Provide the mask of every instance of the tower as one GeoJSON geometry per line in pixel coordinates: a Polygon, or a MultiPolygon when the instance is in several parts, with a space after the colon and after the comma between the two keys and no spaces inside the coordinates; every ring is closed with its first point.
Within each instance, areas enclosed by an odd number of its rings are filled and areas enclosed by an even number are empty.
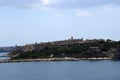
{"type": "Polygon", "coordinates": [[[72,35],[71,38],[72,41],[74,39],[72,35]]]}

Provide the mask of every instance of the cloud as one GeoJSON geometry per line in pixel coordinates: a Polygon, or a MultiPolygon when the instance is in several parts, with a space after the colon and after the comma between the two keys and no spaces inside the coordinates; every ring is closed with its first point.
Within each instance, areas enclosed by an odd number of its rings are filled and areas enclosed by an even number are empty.
{"type": "Polygon", "coordinates": [[[79,9],[79,11],[78,9],[76,15],[79,16],[93,16],[94,14],[90,12],[82,10],[79,9]]]}
{"type": "Polygon", "coordinates": [[[78,8],[76,9],[83,8],[94,7],[98,6],[102,6],[110,4],[115,5],[120,5],[120,0],[55,0],[57,1],[56,4],[51,4],[48,6],[55,8],[78,8]]]}
{"type": "Polygon", "coordinates": [[[108,5],[106,7],[105,5],[105,10],[112,11],[110,12],[115,12],[120,14],[120,6],[108,5]]]}
{"type": "Polygon", "coordinates": [[[98,6],[102,6],[110,4],[117,6],[120,6],[120,0],[0,0],[0,6],[10,6],[18,8],[30,8],[43,7],[58,8],[78,8],[76,9],[82,8],[93,7],[98,6]]]}
{"type": "Polygon", "coordinates": [[[19,8],[28,8],[37,7],[42,5],[40,1],[41,0],[0,0],[0,6],[9,6],[19,8]]]}
{"type": "Polygon", "coordinates": [[[57,1],[55,0],[0,0],[0,6],[9,6],[17,8],[34,8],[41,7],[39,8],[44,7],[48,7],[49,6],[50,8],[51,3],[53,3],[57,1]]]}
{"type": "Polygon", "coordinates": [[[42,3],[45,5],[49,5],[50,3],[50,1],[48,0],[42,0],[42,3]]]}
{"type": "Polygon", "coordinates": [[[53,0],[41,0],[42,3],[45,7],[45,5],[49,5],[57,1],[53,0]]]}

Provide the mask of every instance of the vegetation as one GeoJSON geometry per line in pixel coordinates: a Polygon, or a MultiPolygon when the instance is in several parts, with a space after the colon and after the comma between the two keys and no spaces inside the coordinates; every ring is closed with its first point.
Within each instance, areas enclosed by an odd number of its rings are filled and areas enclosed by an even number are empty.
{"type": "Polygon", "coordinates": [[[120,50],[120,41],[102,40],[98,40],[94,42],[82,43],[69,44],[62,46],[53,46],[49,43],[51,42],[48,43],[53,47],[45,46],[43,49],[37,50],[36,49],[31,51],[21,51],[17,50],[12,52],[11,54],[12,54],[11,58],[14,59],[29,59],[44,58],[62,58],[67,57],[82,58],[88,58],[97,57],[95,58],[100,57],[115,57],[113,56],[119,54],[120,50]],[[14,58],[13,56],[14,54],[14,58]],[[18,56],[15,56],[16,55],[18,56]]]}

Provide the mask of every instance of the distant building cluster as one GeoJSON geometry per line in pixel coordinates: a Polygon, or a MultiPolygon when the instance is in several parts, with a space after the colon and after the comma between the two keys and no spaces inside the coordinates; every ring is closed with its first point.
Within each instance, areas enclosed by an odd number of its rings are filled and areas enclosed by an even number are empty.
{"type": "MultiPolygon", "coordinates": [[[[18,45],[17,50],[20,50],[25,52],[29,51],[38,50],[38,51],[44,49],[46,47],[47,48],[48,47],[49,48],[54,47],[58,47],[63,46],[61,47],[66,47],[71,44],[80,44],[87,43],[91,43],[99,41],[106,41],[103,39],[95,39],[91,40],[89,39],[83,40],[83,38],[79,39],[74,39],[72,36],[70,39],[66,40],[62,40],[50,42],[44,42],[32,44],[27,44],[24,46],[19,46],[18,45]]],[[[91,49],[95,50],[96,48],[96,51],[99,51],[99,48],[97,47],[91,47],[91,49]]]]}
{"type": "Polygon", "coordinates": [[[78,39],[74,39],[72,36],[71,38],[67,40],[63,40],[50,42],[46,42],[42,43],[44,42],[40,43],[31,44],[27,44],[24,46],[18,47],[17,49],[24,51],[24,52],[36,50],[41,50],[45,48],[46,47],[47,48],[48,47],[49,48],[54,47],[58,47],[62,46],[65,47],[70,44],[84,43],[87,42],[82,39],[84,38],[78,39]]]}

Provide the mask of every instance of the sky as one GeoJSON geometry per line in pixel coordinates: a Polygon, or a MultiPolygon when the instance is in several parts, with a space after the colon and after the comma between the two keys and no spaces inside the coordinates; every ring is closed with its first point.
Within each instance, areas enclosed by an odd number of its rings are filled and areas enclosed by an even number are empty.
{"type": "Polygon", "coordinates": [[[120,35],[120,0],[0,0],[0,46],[7,46],[22,45],[29,44],[37,42],[37,43],[44,42],[60,40],[68,39],[72,36],[75,38],[94,39],[105,39],[120,40],[119,33],[120,35]]]}

